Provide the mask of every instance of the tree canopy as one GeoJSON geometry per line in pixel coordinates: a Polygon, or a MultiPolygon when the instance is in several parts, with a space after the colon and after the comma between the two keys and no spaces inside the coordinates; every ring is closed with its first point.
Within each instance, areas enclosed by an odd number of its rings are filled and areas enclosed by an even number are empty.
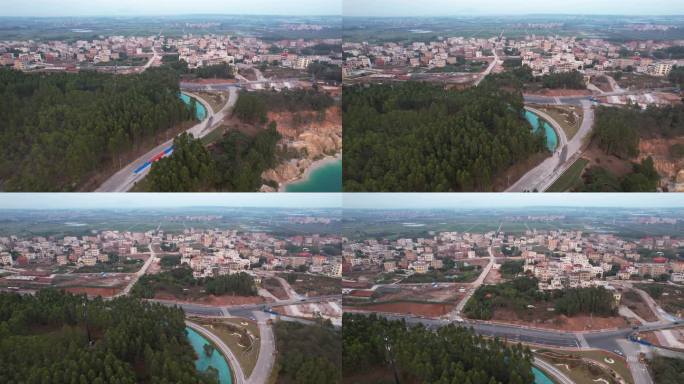
{"type": "Polygon", "coordinates": [[[345,151],[343,173],[345,191],[453,191],[492,190],[494,178],[511,166],[526,159],[533,154],[547,151],[544,137],[533,133],[530,125],[524,118],[523,100],[520,91],[509,92],[501,88],[502,77],[488,77],[480,86],[461,91],[449,91],[435,85],[413,82],[399,84],[345,87],[343,100],[344,138],[345,151]]]}
{"type": "Polygon", "coordinates": [[[583,176],[583,184],[578,191],[587,192],[656,192],[659,182],[660,176],[656,170],[652,158],[648,157],[640,163],[632,163],[633,171],[624,176],[619,178],[605,168],[598,166],[593,166],[587,169],[583,176]]]}
{"type": "Polygon", "coordinates": [[[585,89],[586,85],[584,82],[584,77],[580,72],[576,71],[569,72],[565,72],[549,74],[542,76],[541,80],[542,84],[545,88],[556,89],[562,88],[563,89],[585,89]]]}
{"type": "Polygon", "coordinates": [[[390,372],[388,376],[393,378],[393,370],[401,382],[412,382],[443,384],[469,383],[474,384],[496,384],[500,383],[521,384],[534,382],[532,370],[532,352],[521,344],[509,345],[498,339],[487,339],[477,335],[470,329],[449,324],[434,331],[421,326],[410,326],[402,321],[391,321],[373,314],[369,316],[345,313],[343,317],[342,342],[342,368],[344,377],[352,377],[378,371],[390,372]]]}
{"type": "Polygon", "coordinates": [[[674,106],[650,106],[644,110],[635,105],[622,108],[601,106],[596,109],[596,119],[594,127],[594,137],[597,141],[600,148],[607,153],[623,158],[632,158],[639,154],[638,146],[640,138],[656,138],[661,137],[670,138],[684,135],[684,105],[679,104],[674,106]]]}
{"type": "Polygon", "coordinates": [[[74,384],[99,383],[217,383],[216,378],[197,372],[194,365],[195,354],[186,336],[183,310],[129,298],[121,298],[105,301],[100,298],[89,300],[83,295],[78,296],[53,290],[40,290],[35,296],[0,293],[0,383],[65,383],[74,384]]]}
{"type": "Polygon", "coordinates": [[[570,316],[582,313],[608,316],[616,313],[613,296],[611,292],[602,287],[576,288],[548,291],[539,291],[537,279],[532,277],[519,277],[510,281],[494,285],[487,285],[479,287],[464,308],[464,313],[470,318],[488,320],[492,318],[496,309],[507,309],[512,310],[519,314],[526,310],[528,305],[533,305],[543,302],[551,302],[555,307],[556,312],[570,316]]]}
{"type": "Polygon", "coordinates": [[[217,170],[215,161],[201,141],[193,139],[191,135],[184,133],[174,139],[174,151],[172,155],[154,163],[147,177],[151,192],[211,191],[216,187],[217,170]]]}
{"type": "Polygon", "coordinates": [[[195,287],[203,287],[208,294],[219,295],[229,294],[243,296],[257,296],[257,291],[254,279],[251,275],[243,272],[233,274],[214,276],[216,277],[197,278],[193,277],[192,270],[186,265],[156,274],[142,276],[135,285],[132,290],[132,294],[139,297],[148,298],[153,298],[157,292],[162,291],[175,295],[182,295],[185,289],[189,289],[195,287]]]}
{"type": "Polygon", "coordinates": [[[306,325],[294,322],[278,321],[273,328],[277,342],[277,349],[282,352],[278,357],[276,368],[278,372],[278,384],[336,384],[341,382],[341,342],[340,332],[329,325],[306,325]]]}
{"type": "Polygon", "coordinates": [[[277,162],[277,144],[281,137],[276,128],[275,123],[271,123],[266,129],[251,137],[238,131],[231,131],[210,149],[207,149],[201,141],[186,135],[179,136],[174,143],[174,153],[154,164],[147,178],[150,191],[164,192],[227,191],[254,192],[262,185],[261,174],[266,170],[275,166],[277,162]]]}
{"type": "Polygon", "coordinates": [[[131,75],[116,75],[91,72],[43,74],[28,74],[11,70],[0,69],[0,95],[3,101],[0,105],[0,145],[3,149],[0,153],[0,188],[11,191],[73,191],[92,174],[117,160],[121,153],[132,149],[144,140],[179,123],[193,118],[191,112],[179,98],[178,76],[169,69],[150,69],[141,74],[131,75]]]}

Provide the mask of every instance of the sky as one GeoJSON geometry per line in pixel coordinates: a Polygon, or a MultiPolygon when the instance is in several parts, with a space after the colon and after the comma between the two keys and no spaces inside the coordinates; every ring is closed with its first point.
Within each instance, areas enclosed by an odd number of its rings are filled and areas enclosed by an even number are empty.
{"type": "Polygon", "coordinates": [[[425,1],[405,0],[343,0],[343,16],[448,16],[471,15],[498,15],[545,14],[580,14],[661,15],[684,15],[684,0],[678,0],[562,0],[429,0],[425,1]]]}
{"type": "Polygon", "coordinates": [[[0,198],[0,209],[111,209],[144,208],[197,207],[209,206],[214,207],[241,207],[312,208],[341,208],[341,193],[321,193],[317,194],[301,193],[284,193],[279,194],[261,193],[126,193],[1,193],[0,198]]]}
{"type": "Polygon", "coordinates": [[[684,207],[684,194],[676,193],[667,194],[659,193],[385,193],[348,193],[343,196],[343,207],[354,209],[396,209],[400,208],[413,209],[446,208],[495,208],[518,207],[606,207],[629,208],[663,208],[684,207]]]}
{"type": "Polygon", "coordinates": [[[341,15],[342,0],[292,0],[288,1],[276,0],[26,0],[22,1],[10,0],[0,0],[0,16],[31,16],[46,17],[69,16],[105,16],[203,14],[278,15],[341,15]]]}

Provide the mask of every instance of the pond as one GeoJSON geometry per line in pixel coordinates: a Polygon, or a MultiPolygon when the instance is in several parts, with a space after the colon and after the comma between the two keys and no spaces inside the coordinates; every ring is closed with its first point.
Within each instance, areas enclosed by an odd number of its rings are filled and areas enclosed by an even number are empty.
{"type": "Polygon", "coordinates": [[[285,189],[288,192],[342,192],[342,160],[340,159],[325,164],[317,168],[310,173],[306,179],[287,185],[285,189]]]}
{"type": "MultiPolygon", "coordinates": [[[[546,136],[547,142],[547,148],[552,152],[555,150],[558,144],[558,138],[556,133],[552,126],[548,122],[544,121],[543,124],[546,136]]],[[[531,125],[534,133],[539,129],[539,117],[534,113],[530,111],[526,110],[525,113],[525,117],[531,125]]]]}
{"type": "MultiPolygon", "coordinates": [[[[197,120],[202,121],[206,118],[207,114],[206,108],[205,108],[203,104],[195,99],[196,100],[196,116],[197,120]]],[[[190,105],[192,99],[194,99],[190,96],[184,93],[181,93],[180,96],[181,100],[187,105],[190,105]]]]}
{"type": "Polygon", "coordinates": [[[213,351],[211,356],[207,356],[204,350],[204,345],[212,343],[202,335],[189,327],[186,327],[186,331],[190,342],[198,357],[195,363],[196,368],[201,372],[205,372],[210,366],[219,371],[219,384],[232,384],[232,376],[230,368],[225,358],[217,348],[213,351]]]}
{"type": "Polygon", "coordinates": [[[534,383],[537,384],[554,384],[553,380],[550,379],[544,372],[539,369],[535,367],[532,367],[533,374],[535,379],[534,383]]]}

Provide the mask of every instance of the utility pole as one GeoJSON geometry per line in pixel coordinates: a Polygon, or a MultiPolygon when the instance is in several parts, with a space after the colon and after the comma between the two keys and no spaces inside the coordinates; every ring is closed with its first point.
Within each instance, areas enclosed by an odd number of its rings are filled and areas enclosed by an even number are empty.
{"type": "Polygon", "coordinates": [[[393,354],[391,348],[391,346],[389,342],[389,339],[386,335],[384,339],[385,341],[385,347],[390,365],[393,371],[395,384],[400,384],[399,376],[396,367],[393,354]]]}
{"type": "Polygon", "coordinates": [[[84,303],[83,301],[84,314],[84,318],[86,329],[87,336],[88,340],[88,345],[89,347],[92,343],[92,342],[88,321],[87,302],[87,298],[86,296],[84,303]]]}

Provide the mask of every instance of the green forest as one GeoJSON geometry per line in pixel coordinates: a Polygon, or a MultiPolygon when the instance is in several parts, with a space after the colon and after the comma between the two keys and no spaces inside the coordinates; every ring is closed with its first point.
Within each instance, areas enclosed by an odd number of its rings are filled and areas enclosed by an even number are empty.
{"type": "Polygon", "coordinates": [[[679,137],[684,135],[684,104],[663,107],[651,106],[643,110],[635,104],[624,108],[599,106],[596,110],[596,118],[594,128],[594,137],[601,149],[607,153],[622,158],[633,158],[639,154],[638,146],[639,138],[656,138],[660,137],[667,138],[679,137]]]}
{"type": "Polygon", "coordinates": [[[191,135],[184,133],[174,138],[174,151],[172,155],[154,163],[149,174],[146,179],[150,192],[212,191],[216,186],[217,171],[215,161],[201,141],[193,139],[191,135]]]}
{"type": "Polygon", "coordinates": [[[232,114],[244,122],[253,124],[260,123],[266,123],[267,119],[267,112],[285,112],[312,111],[323,112],[334,104],[333,98],[327,94],[313,89],[309,90],[284,90],[280,91],[268,90],[262,91],[242,93],[237,101],[232,114]]]}
{"type": "Polygon", "coordinates": [[[178,296],[186,294],[184,289],[190,289],[196,287],[202,287],[207,293],[215,295],[221,295],[228,294],[242,296],[257,296],[257,290],[254,279],[251,275],[243,272],[234,274],[203,278],[195,278],[192,274],[192,269],[186,266],[183,266],[156,274],[142,276],[134,286],[131,292],[135,297],[150,298],[154,298],[155,294],[161,291],[178,296]]]}
{"type": "Polygon", "coordinates": [[[654,166],[653,159],[649,156],[640,163],[632,163],[632,172],[622,177],[618,177],[608,170],[600,166],[593,166],[587,169],[582,176],[582,185],[576,190],[582,192],[656,192],[659,182],[660,176],[654,166]]]}
{"type": "Polygon", "coordinates": [[[200,78],[206,79],[207,78],[215,78],[230,79],[234,78],[234,66],[226,63],[221,64],[199,67],[191,72],[195,74],[200,78]]]}
{"type": "Polygon", "coordinates": [[[469,318],[487,320],[492,318],[496,309],[508,309],[520,314],[527,310],[527,305],[537,305],[543,302],[548,302],[553,304],[556,313],[572,316],[579,314],[587,314],[591,313],[600,316],[610,316],[616,313],[613,296],[611,292],[602,287],[577,288],[548,291],[539,291],[537,279],[532,277],[519,277],[510,281],[494,285],[480,286],[465,306],[464,312],[469,318]]]}
{"type": "Polygon", "coordinates": [[[684,66],[675,66],[673,68],[668,76],[668,79],[677,86],[682,87],[684,87],[684,66]]]}
{"type": "Polygon", "coordinates": [[[520,344],[508,345],[498,339],[487,339],[477,335],[470,329],[449,324],[434,331],[421,326],[408,326],[404,321],[391,321],[373,314],[369,316],[345,313],[343,317],[342,342],[342,371],[345,378],[353,378],[355,383],[378,383],[377,378],[382,373],[386,383],[402,382],[411,383],[458,384],[466,383],[477,384],[495,384],[502,383],[513,384],[534,383],[534,378],[532,371],[532,352],[520,344]]]}
{"type": "Polygon", "coordinates": [[[307,72],[312,75],[318,80],[342,82],[342,74],[341,67],[337,65],[324,63],[320,62],[312,62],[307,68],[307,72]]]}
{"type": "Polygon", "coordinates": [[[356,86],[344,88],[343,109],[345,155],[343,159],[344,191],[453,191],[492,190],[495,178],[511,166],[527,159],[533,154],[547,152],[544,135],[533,133],[530,125],[524,118],[523,100],[519,88],[514,92],[503,90],[497,76],[488,77],[480,86],[461,91],[448,91],[439,86],[413,82],[391,85],[356,86]]]}
{"type": "Polygon", "coordinates": [[[189,68],[188,63],[184,60],[179,60],[179,54],[171,54],[162,56],[162,63],[166,66],[172,69],[180,75],[195,75],[196,77],[205,79],[210,78],[233,79],[235,76],[235,68],[233,65],[226,63],[204,66],[192,69],[189,68]]]}
{"type": "Polygon", "coordinates": [[[584,82],[584,77],[580,72],[576,71],[560,73],[555,73],[542,76],[541,79],[542,84],[545,88],[556,89],[585,89],[586,85],[584,82]]]}
{"type": "Polygon", "coordinates": [[[35,296],[0,293],[0,382],[7,384],[34,384],[53,383],[57,384],[152,383],[218,383],[218,379],[196,371],[194,364],[195,354],[187,339],[185,331],[184,314],[182,310],[128,298],[118,298],[107,302],[101,299],[89,300],[83,295],[74,295],[54,290],[40,290],[35,296]]]}
{"type": "Polygon", "coordinates": [[[340,367],[342,363],[341,359],[342,353],[340,331],[333,328],[330,324],[314,325],[307,325],[294,322],[280,321],[275,323],[274,330],[278,351],[283,351],[278,356],[275,369],[278,373],[278,384],[335,384],[340,383],[341,377],[340,367]]]}
{"type": "Polygon", "coordinates": [[[277,144],[281,137],[276,128],[275,123],[270,123],[266,129],[253,136],[249,136],[239,131],[231,131],[208,150],[201,141],[184,134],[174,140],[174,154],[155,163],[146,179],[148,191],[156,192],[232,191],[237,192],[252,192],[258,190],[262,184],[261,173],[277,164],[277,144]]]}
{"type": "Polygon", "coordinates": [[[118,164],[120,154],[134,148],[145,139],[185,121],[193,119],[194,114],[179,98],[178,76],[173,70],[161,68],[148,70],[141,74],[123,76],[91,72],[42,74],[28,74],[11,70],[0,69],[0,119],[3,123],[0,130],[0,189],[10,191],[74,191],[93,174],[104,167],[118,164]]]}
{"type": "Polygon", "coordinates": [[[656,384],[679,384],[684,382],[684,360],[659,356],[655,356],[652,360],[649,361],[649,367],[656,384]]]}
{"type": "MultiPolygon", "coordinates": [[[[252,192],[258,190],[264,182],[260,176],[263,172],[276,166],[281,160],[291,158],[300,154],[280,149],[278,143],[282,137],[277,131],[275,122],[267,122],[267,111],[315,111],[322,113],[334,104],[334,100],[327,94],[313,90],[284,90],[279,92],[273,91],[241,92],[233,111],[234,116],[248,124],[265,125],[263,129],[251,136],[236,130],[231,130],[209,148],[204,147],[201,141],[184,134],[175,139],[173,155],[154,163],[146,180],[145,189],[154,192],[230,191],[235,192],[252,192]]],[[[279,187],[274,183],[268,183],[273,188],[279,187]]]]}

